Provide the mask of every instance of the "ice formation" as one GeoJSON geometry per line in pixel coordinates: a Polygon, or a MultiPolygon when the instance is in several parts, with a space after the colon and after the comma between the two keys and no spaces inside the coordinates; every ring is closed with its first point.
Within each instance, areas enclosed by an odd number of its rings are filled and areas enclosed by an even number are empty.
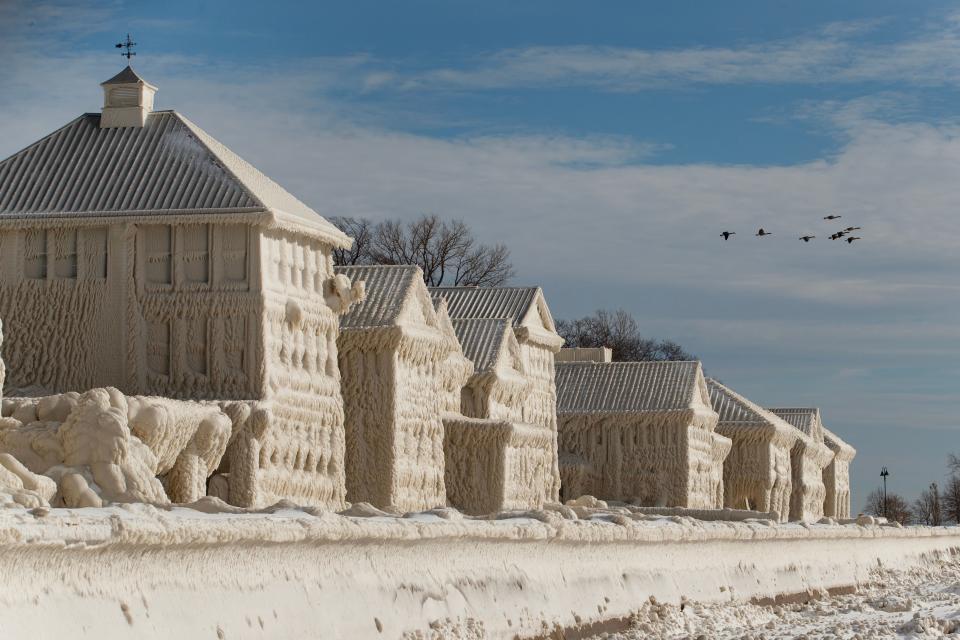
{"type": "Polygon", "coordinates": [[[460,413],[447,413],[444,418],[447,491],[450,504],[468,513],[486,513],[503,509],[522,509],[539,508],[552,499],[555,434],[543,425],[524,422],[524,412],[531,389],[535,384],[527,374],[527,364],[523,357],[510,320],[505,318],[455,318],[451,323],[464,354],[473,364],[473,373],[462,388],[460,413]]]}
{"type": "Polygon", "coordinates": [[[645,506],[674,506],[698,508],[721,508],[723,504],[723,463],[732,446],[730,440],[714,432],[719,417],[713,409],[699,362],[558,362],[556,366],[558,398],[559,440],[563,474],[562,493],[567,498],[589,493],[600,498],[631,502],[645,506]]]}
{"type": "Polygon", "coordinates": [[[856,450],[832,432],[824,427],[824,443],[835,453],[832,460],[823,471],[823,480],[826,491],[824,505],[824,515],[829,517],[842,518],[851,518],[850,504],[851,500],[849,474],[849,466],[856,454],[856,450]]]}
{"type": "Polygon", "coordinates": [[[37,398],[6,398],[3,402],[3,416],[0,420],[0,451],[10,455],[32,472],[52,478],[58,488],[56,503],[68,506],[99,506],[103,502],[193,502],[206,494],[206,481],[220,462],[232,431],[231,419],[216,406],[152,397],[126,397],[114,388],[108,388],[37,398]]]}
{"type": "Polygon", "coordinates": [[[0,163],[0,315],[7,323],[7,387],[54,393],[113,387],[128,395],[247,403],[249,412],[231,439],[219,481],[231,502],[242,505],[270,504],[281,498],[336,508],[344,505],[344,421],[336,347],[339,318],[364,291],[333,272],[332,249],[351,244],[347,236],[179,113],[152,110],[152,86],[129,69],[104,84],[104,114],[84,114],[45,138],[0,163]],[[137,108],[124,106],[131,95],[142,96],[137,108]]]}
{"type": "Polygon", "coordinates": [[[724,464],[724,505],[733,508],[776,512],[783,521],[789,519],[792,487],[791,450],[801,434],[798,430],[773,414],[748,400],[715,380],[707,378],[707,384],[713,409],[720,415],[716,431],[732,440],[732,448],[724,464]]]}
{"type": "Polygon", "coordinates": [[[849,515],[849,446],[823,430],[818,415],[795,427],[724,388],[708,402],[699,365],[655,365],[669,371],[664,381],[626,379],[651,367],[609,363],[610,349],[570,350],[561,359],[600,358],[603,364],[560,363],[559,370],[624,375],[612,380],[572,379],[562,397],[563,447],[558,447],[557,355],[562,343],[543,294],[537,287],[425,287],[415,266],[333,268],[332,251],[352,240],[183,116],[173,111],[152,111],[155,88],[129,68],[103,84],[104,113],[85,115],[0,163],[0,310],[8,334],[0,364],[0,401],[0,453],[9,453],[2,475],[4,501],[17,503],[96,504],[105,501],[192,502],[209,494],[242,507],[263,507],[282,499],[337,510],[349,499],[403,512],[450,504],[469,513],[546,507],[560,498],[562,464],[565,499],[587,494],[654,505],[750,508],[803,520],[849,515]]]}
{"type": "MultiPolygon", "coordinates": [[[[539,287],[437,287],[432,289],[433,294],[447,299],[449,317],[453,319],[509,319],[519,346],[519,355],[529,387],[522,404],[521,423],[543,427],[549,432],[551,469],[542,488],[546,500],[555,501],[559,499],[560,479],[557,446],[556,390],[554,364],[554,357],[563,344],[563,339],[557,334],[554,322],[542,291],[539,287]]],[[[523,447],[529,451],[535,444],[524,437],[523,447]]],[[[523,454],[524,464],[538,464],[527,454],[523,454]]],[[[542,489],[536,486],[533,490],[538,495],[542,489]]]]}
{"type": "Polygon", "coordinates": [[[824,470],[834,458],[833,452],[824,442],[824,432],[819,410],[815,408],[777,408],[770,411],[790,424],[802,433],[791,449],[792,489],[790,512],[790,520],[799,521],[816,521],[823,517],[826,489],[823,478],[824,470]]]}
{"type": "Polygon", "coordinates": [[[459,376],[445,365],[453,348],[444,332],[419,268],[415,266],[338,266],[336,272],[355,282],[365,282],[366,298],[342,317],[338,346],[345,410],[346,453],[345,460],[347,498],[353,502],[367,502],[379,507],[390,507],[402,511],[416,511],[445,505],[447,495],[444,478],[444,428],[441,417],[445,391],[459,376]]]}

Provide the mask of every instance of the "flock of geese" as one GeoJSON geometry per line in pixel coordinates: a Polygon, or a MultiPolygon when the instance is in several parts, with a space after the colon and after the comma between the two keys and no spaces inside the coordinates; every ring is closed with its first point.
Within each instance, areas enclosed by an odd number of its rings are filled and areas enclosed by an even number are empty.
{"type": "MultiPolygon", "coordinates": [[[[861,230],[861,227],[855,226],[849,226],[828,236],[832,240],[844,239],[849,245],[858,240],[863,238],[851,234],[855,231],[861,230]]],[[[773,235],[773,233],[766,231],[762,226],[754,235],[757,237],[763,237],[773,235]]],[[[831,214],[823,217],[824,221],[834,221],[843,217],[840,215],[831,214]]],[[[720,234],[726,242],[732,235],[736,235],[736,232],[730,231],[724,231],[720,234]]],[[[802,235],[798,239],[806,243],[817,237],[814,235],[802,235]]]]}

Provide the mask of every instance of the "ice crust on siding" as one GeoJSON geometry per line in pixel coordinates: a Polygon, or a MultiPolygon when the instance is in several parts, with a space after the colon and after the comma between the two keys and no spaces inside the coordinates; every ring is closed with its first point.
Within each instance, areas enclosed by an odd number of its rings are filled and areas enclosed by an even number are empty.
{"type": "Polygon", "coordinates": [[[563,498],[574,498],[584,494],[607,500],[626,501],[653,507],[719,508],[723,506],[724,461],[732,446],[729,439],[714,432],[718,417],[710,405],[700,362],[623,362],[619,363],[557,362],[559,438],[563,498]]]}

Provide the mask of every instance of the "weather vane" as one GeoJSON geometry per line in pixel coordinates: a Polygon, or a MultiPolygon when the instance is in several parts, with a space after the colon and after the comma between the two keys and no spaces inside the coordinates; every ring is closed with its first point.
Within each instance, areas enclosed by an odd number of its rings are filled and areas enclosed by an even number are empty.
{"type": "Polygon", "coordinates": [[[138,43],[133,42],[129,33],[128,33],[126,37],[125,41],[116,44],[115,47],[119,49],[126,49],[121,52],[121,56],[126,57],[129,61],[131,57],[135,56],[137,54],[132,50],[138,43]]]}

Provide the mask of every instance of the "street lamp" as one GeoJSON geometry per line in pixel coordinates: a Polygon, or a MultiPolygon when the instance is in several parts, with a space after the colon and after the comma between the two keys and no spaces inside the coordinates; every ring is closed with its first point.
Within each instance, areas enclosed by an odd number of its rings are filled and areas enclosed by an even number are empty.
{"type": "Polygon", "coordinates": [[[881,472],[881,476],[883,480],[883,516],[887,518],[887,477],[890,475],[888,471],[887,467],[883,466],[881,472]]]}

